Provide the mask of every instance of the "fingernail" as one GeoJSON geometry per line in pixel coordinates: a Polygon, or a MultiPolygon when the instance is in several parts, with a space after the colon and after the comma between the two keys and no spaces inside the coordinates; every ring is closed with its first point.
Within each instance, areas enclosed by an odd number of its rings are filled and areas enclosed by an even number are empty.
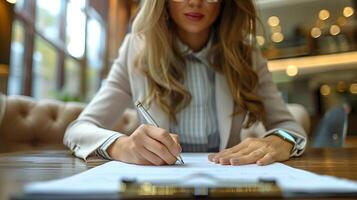
{"type": "Polygon", "coordinates": [[[226,159],[221,159],[219,160],[220,164],[224,164],[225,165],[230,163],[229,158],[228,160],[226,159]]]}
{"type": "Polygon", "coordinates": [[[256,164],[261,166],[262,165],[264,164],[260,161],[256,161],[258,162],[256,164]]]}
{"type": "Polygon", "coordinates": [[[231,160],[230,158],[230,163],[233,165],[238,165],[239,163],[239,159],[237,158],[232,158],[231,160]]]}

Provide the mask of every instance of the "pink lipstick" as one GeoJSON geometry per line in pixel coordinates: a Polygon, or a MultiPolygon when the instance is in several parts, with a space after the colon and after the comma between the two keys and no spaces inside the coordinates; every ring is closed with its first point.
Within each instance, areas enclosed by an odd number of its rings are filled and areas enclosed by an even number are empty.
{"type": "Polygon", "coordinates": [[[189,13],[185,13],[186,18],[190,20],[191,21],[200,21],[204,16],[203,14],[196,12],[187,12],[189,13]]]}

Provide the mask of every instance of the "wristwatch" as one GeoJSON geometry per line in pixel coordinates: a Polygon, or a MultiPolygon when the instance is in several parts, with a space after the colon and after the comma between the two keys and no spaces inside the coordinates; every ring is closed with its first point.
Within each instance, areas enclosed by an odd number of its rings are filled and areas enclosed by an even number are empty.
{"type": "Polygon", "coordinates": [[[286,131],[279,129],[278,129],[273,132],[267,135],[266,137],[271,135],[275,135],[292,144],[293,146],[293,147],[290,153],[291,153],[291,155],[296,151],[297,147],[297,143],[295,139],[291,134],[286,131]]]}

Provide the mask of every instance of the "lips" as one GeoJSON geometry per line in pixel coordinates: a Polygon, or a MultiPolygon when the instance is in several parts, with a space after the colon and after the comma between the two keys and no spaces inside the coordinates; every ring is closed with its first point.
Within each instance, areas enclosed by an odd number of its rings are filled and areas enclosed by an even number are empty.
{"type": "Polygon", "coordinates": [[[190,20],[191,21],[200,21],[204,16],[203,14],[195,12],[188,12],[190,13],[185,13],[186,18],[190,20]]]}

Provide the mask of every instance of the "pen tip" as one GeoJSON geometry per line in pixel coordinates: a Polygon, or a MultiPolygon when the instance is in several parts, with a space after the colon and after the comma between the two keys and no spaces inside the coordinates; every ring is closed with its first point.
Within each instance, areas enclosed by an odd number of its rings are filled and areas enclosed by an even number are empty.
{"type": "Polygon", "coordinates": [[[181,156],[179,156],[179,160],[182,165],[185,164],[181,156]]]}

